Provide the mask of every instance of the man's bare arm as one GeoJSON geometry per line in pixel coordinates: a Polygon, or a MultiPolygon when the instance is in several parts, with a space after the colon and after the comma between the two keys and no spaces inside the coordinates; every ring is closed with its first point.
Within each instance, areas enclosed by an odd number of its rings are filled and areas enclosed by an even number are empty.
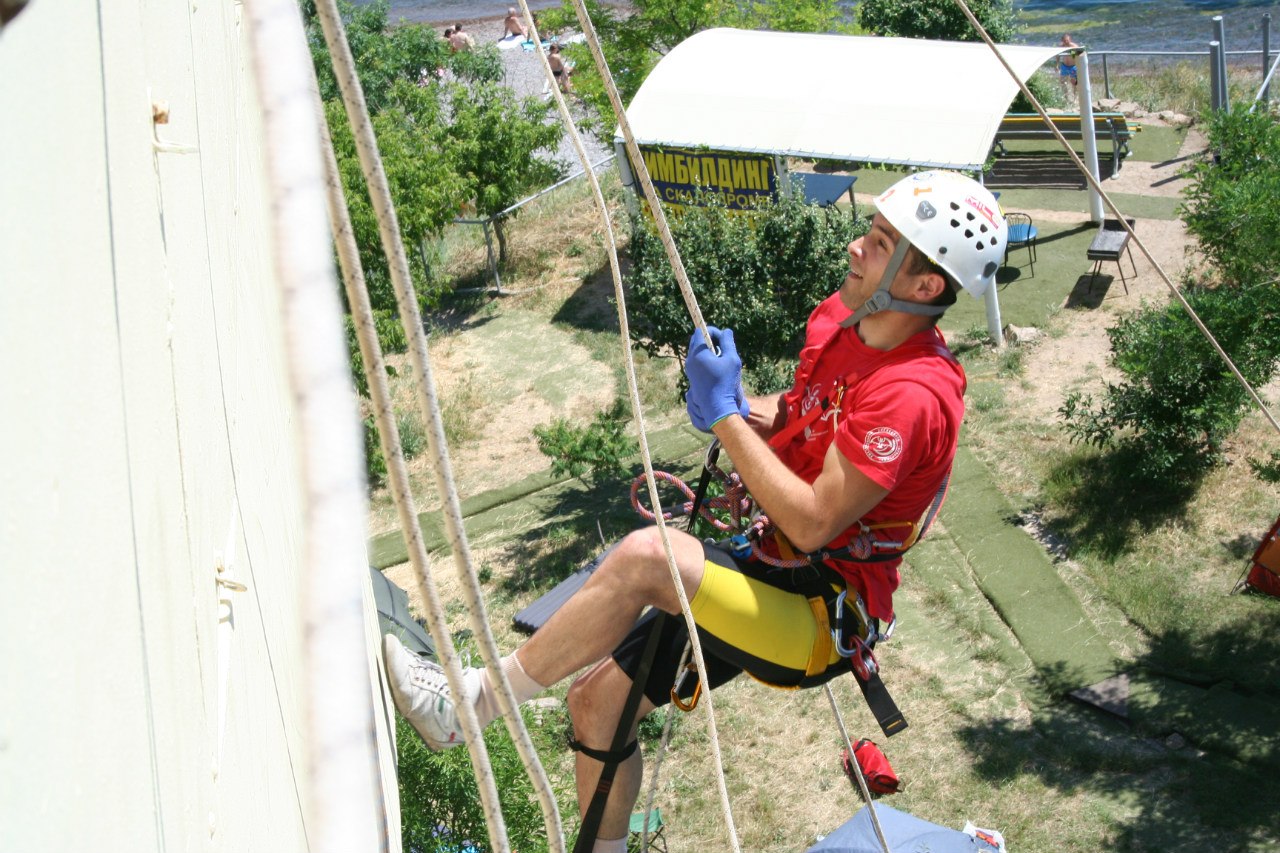
{"type": "Polygon", "coordinates": [[[762,439],[767,440],[784,426],[787,420],[785,406],[782,393],[771,395],[747,398],[750,410],[747,423],[762,439]]]}
{"type": "Polygon", "coordinates": [[[827,544],[876,506],[889,492],[856,469],[832,443],[826,454],[822,471],[812,485],[806,483],[783,464],[749,423],[735,413],[716,423],[713,429],[752,495],[770,518],[787,536],[794,546],[803,551],[815,551],[827,544]]]}

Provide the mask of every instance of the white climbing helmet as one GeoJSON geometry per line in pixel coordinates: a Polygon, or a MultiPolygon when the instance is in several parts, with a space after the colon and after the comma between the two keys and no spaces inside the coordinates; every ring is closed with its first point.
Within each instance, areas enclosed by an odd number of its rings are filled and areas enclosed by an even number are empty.
{"type": "Polygon", "coordinates": [[[993,284],[1004,254],[1007,240],[1007,227],[997,202],[991,192],[975,180],[956,172],[932,170],[915,173],[897,182],[875,200],[875,207],[902,236],[977,299],[993,284]]]}

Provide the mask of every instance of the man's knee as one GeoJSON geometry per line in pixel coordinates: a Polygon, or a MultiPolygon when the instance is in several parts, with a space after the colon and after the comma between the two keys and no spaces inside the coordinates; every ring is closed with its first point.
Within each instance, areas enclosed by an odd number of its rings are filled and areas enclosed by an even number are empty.
{"type": "Polygon", "coordinates": [[[595,667],[574,681],[567,694],[567,704],[577,738],[595,748],[607,748],[607,742],[617,724],[619,699],[608,690],[611,679],[602,677],[601,668],[615,664],[610,660],[595,667]]]}

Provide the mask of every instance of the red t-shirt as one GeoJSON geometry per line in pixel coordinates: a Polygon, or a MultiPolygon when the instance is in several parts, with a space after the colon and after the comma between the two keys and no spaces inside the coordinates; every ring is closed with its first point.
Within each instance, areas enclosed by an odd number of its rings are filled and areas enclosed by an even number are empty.
{"type": "MultiPolygon", "coordinates": [[[[853,329],[838,326],[851,313],[835,293],[811,312],[793,388],[784,395],[790,423],[826,399],[832,402],[838,385],[845,385],[843,398],[775,451],[784,464],[809,484],[821,473],[825,455],[833,439],[850,464],[889,492],[864,518],[863,522],[917,522],[926,511],[951,468],[964,409],[965,375],[936,329],[922,331],[888,353],[866,346],[853,329]]],[[[878,563],[831,562],[861,594],[872,616],[886,621],[893,616],[892,595],[899,583],[899,559],[878,563]]],[[[878,532],[880,539],[900,541],[911,533],[908,527],[895,527],[878,532]]],[[[857,524],[832,541],[830,548],[845,546],[858,529],[857,524]]]]}

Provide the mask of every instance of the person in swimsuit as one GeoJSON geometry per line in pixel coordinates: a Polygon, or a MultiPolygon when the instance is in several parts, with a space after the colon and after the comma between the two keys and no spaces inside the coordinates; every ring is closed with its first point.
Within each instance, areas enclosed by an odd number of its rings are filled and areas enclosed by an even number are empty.
{"type": "MultiPolygon", "coordinates": [[[[1058,65],[1059,81],[1069,105],[1074,105],[1078,110],[1078,74],[1076,57],[1074,53],[1063,53],[1058,56],[1058,65]]],[[[1060,44],[1064,49],[1072,49],[1080,47],[1072,39],[1069,34],[1064,34],[1061,39],[1060,44]]]]}
{"type": "Polygon", "coordinates": [[[561,50],[559,44],[551,44],[548,56],[548,63],[554,76],[559,84],[562,93],[567,94],[571,92],[570,80],[571,69],[561,56],[561,50]]]}

